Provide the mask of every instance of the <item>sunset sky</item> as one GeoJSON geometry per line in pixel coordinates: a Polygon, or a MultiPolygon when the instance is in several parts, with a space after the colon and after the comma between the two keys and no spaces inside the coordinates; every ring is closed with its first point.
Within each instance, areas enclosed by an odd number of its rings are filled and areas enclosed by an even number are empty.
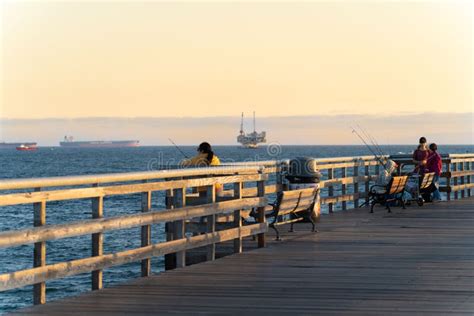
{"type": "Polygon", "coordinates": [[[257,111],[258,117],[283,116],[374,114],[385,116],[427,113],[465,113],[472,121],[473,103],[472,95],[473,73],[472,27],[473,7],[470,1],[413,2],[403,1],[349,1],[290,3],[249,2],[235,3],[199,3],[112,1],[99,2],[91,1],[41,1],[29,2],[11,1],[1,3],[2,55],[0,119],[21,119],[104,117],[190,117],[239,116],[241,112],[257,111]]]}

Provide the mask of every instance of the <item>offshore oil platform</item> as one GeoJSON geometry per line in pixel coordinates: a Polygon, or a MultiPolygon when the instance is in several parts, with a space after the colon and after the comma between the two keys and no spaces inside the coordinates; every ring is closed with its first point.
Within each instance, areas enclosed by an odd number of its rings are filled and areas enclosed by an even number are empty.
{"type": "Polygon", "coordinates": [[[245,148],[257,148],[259,143],[265,143],[266,141],[266,133],[267,132],[263,131],[261,133],[257,133],[256,129],[255,112],[253,112],[253,132],[246,134],[244,131],[243,120],[244,122],[244,113],[242,112],[241,118],[240,133],[237,138],[237,142],[239,142],[245,148]]]}

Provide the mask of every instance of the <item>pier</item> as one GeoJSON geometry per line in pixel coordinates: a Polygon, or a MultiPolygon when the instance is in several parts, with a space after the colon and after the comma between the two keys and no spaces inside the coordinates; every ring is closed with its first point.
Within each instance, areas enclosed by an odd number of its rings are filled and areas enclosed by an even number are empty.
{"type": "MultiPolygon", "coordinates": [[[[378,163],[371,157],[358,157],[318,159],[318,167],[323,173],[321,204],[327,206],[329,214],[322,216],[318,225],[319,233],[310,233],[309,224],[295,224],[296,232],[283,231],[283,241],[274,241],[264,217],[265,206],[277,192],[286,189],[282,174],[285,162],[257,162],[208,168],[154,171],[138,173],[0,181],[0,190],[9,190],[0,196],[0,205],[33,204],[34,228],[0,233],[0,247],[12,247],[25,244],[35,244],[33,268],[0,275],[0,291],[34,284],[33,296],[36,306],[17,311],[21,314],[97,314],[106,312],[115,314],[176,313],[305,313],[377,315],[384,314],[471,314],[473,309],[474,221],[472,183],[474,155],[445,155],[442,191],[446,193],[448,201],[421,206],[411,205],[406,209],[396,208],[389,215],[383,207],[376,207],[374,215],[360,205],[368,200],[369,189],[379,171],[378,163]],[[46,241],[91,234],[91,257],[46,265],[46,241]],[[46,225],[47,202],[72,199],[92,199],[92,219],[62,224],[46,225]],[[91,273],[91,292],[46,304],[46,281],[82,273],[91,273]],[[110,254],[103,252],[103,235],[109,231],[141,226],[141,247],[110,254]],[[141,212],[127,216],[104,217],[103,200],[107,195],[142,194],[141,212]],[[142,278],[114,287],[102,289],[102,270],[130,262],[141,264],[142,278]],[[151,244],[150,226],[166,222],[167,230],[166,242],[151,244]],[[150,266],[150,257],[167,256],[168,271],[154,276],[150,266]],[[159,191],[166,192],[166,209],[155,210],[151,206],[151,195],[159,191]],[[206,262],[188,266],[190,256],[196,248],[204,252],[206,262]],[[259,213],[256,223],[246,224],[240,219],[250,208],[259,213]],[[206,231],[193,233],[187,229],[198,222],[206,231]],[[206,193],[203,197],[189,191],[195,187],[205,188],[206,193]],[[224,194],[216,197],[215,184],[224,184],[224,194]]],[[[400,173],[412,160],[405,156],[392,156],[400,165],[400,173]]]]}

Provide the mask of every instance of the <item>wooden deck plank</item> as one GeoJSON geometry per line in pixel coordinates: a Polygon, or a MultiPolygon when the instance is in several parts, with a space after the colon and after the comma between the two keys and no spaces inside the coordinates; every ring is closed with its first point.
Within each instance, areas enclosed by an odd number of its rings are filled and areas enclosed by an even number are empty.
{"type": "Polygon", "coordinates": [[[215,261],[203,263],[136,280],[119,286],[17,311],[17,314],[32,315],[126,315],[171,314],[266,314],[381,315],[474,315],[474,198],[446,202],[422,207],[412,206],[406,210],[394,209],[394,213],[388,214],[380,208],[372,215],[365,209],[337,212],[323,217],[319,226],[320,234],[309,233],[309,227],[305,225],[295,225],[297,232],[289,234],[282,229],[284,242],[270,242],[268,247],[225,257],[215,261]]]}

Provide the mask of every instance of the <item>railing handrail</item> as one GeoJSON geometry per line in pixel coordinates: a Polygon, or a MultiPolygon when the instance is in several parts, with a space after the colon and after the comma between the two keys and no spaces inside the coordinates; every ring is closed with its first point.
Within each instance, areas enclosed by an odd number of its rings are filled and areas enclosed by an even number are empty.
{"type": "Polygon", "coordinates": [[[281,165],[281,164],[289,161],[289,159],[284,159],[280,160],[274,160],[254,161],[249,161],[229,162],[224,162],[220,164],[223,166],[255,166],[272,167],[281,165]]]}
{"type": "Polygon", "coordinates": [[[461,154],[448,154],[448,157],[451,158],[474,158],[474,153],[465,153],[461,154]]]}
{"type": "Polygon", "coordinates": [[[254,174],[238,175],[219,177],[212,177],[185,179],[143,183],[139,183],[120,185],[115,185],[96,187],[50,190],[23,193],[13,193],[0,195],[0,206],[37,203],[42,202],[60,201],[77,199],[105,197],[108,196],[160,191],[173,189],[206,186],[218,184],[223,184],[232,183],[240,181],[254,181],[265,180],[269,177],[265,174],[255,173],[254,174]]]}
{"type": "MultiPolygon", "coordinates": [[[[442,158],[474,158],[474,153],[452,154],[446,154],[442,153],[440,154],[442,158]]],[[[393,159],[410,159],[414,156],[411,154],[395,154],[388,156],[393,159]]]]}
{"type": "MultiPolygon", "coordinates": [[[[236,166],[266,166],[264,167],[278,166],[284,163],[288,163],[291,159],[282,159],[280,160],[276,160],[254,161],[230,162],[223,163],[222,165],[231,166],[235,165],[236,166]]],[[[375,156],[371,155],[367,155],[363,156],[338,157],[322,158],[313,158],[318,163],[322,163],[343,162],[357,162],[362,160],[365,161],[371,160],[375,160],[375,156]]],[[[385,158],[391,157],[387,155],[386,155],[380,157],[385,158]]]]}
{"type": "MultiPolygon", "coordinates": [[[[363,156],[352,156],[340,157],[318,158],[313,158],[318,163],[348,162],[357,162],[363,160],[363,161],[374,160],[376,159],[374,155],[365,155],[363,156]]],[[[289,162],[290,159],[282,159],[280,160],[274,160],[254,161],[232,162],[226,162],[221,165],[230,166],[276,166],[289,162]]],[[[474,153],[463,153],[461,154],[440,154],[444,158],[474,158],[474,153]]],[[[411,159],[413,154],[394,154],[390,155],[386,155],[378,156],[385,159],[389,158],[390,159],[411,159]]]]}
{"type": "Polygon", "coordinates": [[[258,166],[217,166],[215,167],[187,168],[166,170],[134,172],[119,173],[99,174],[75,176],[65,176],[37,178],[15,179],[0,180],[0,190],[6,190],[23,189],[41,187],[53,187],[95,184],[121,182],[157,179],[172,178],[192,176],[216,175],[220,175],[237,173],[256,172],[262,168],[258,166]]]}
{"type": "MultiPolygon", "coordinates": [[[[373,155],[368,155],[364,156],[360,156],[346,157],[326,158],[315,158],[316,163],[331,163],[338,162],[336,163],[343,162],[352,162],[365,161],[376,160],[375,156],[373,155]]],[[[387,155],[383,155],[385,156],[378,156],[381,158],[386,158],[390,157],[387,155]]]]}
{"type": "MultiPolygon", "coordinates": [[[[260,168],[277,167],[289,162],[289,158],[280,160],[250,161],[224,163],[220,166],[213,167],[172,169],[153,171],[149,171],[118,173],[99,174],[76,176],[67,176],[36,178],[16,179],[8,179],[0,180],[0,190],[4,190],[25,189],[39,187],[52,187],[82,185],[119,182],[169,178],[206,175],[214,175],[234,173],[255,172],[260,168]]],[[[367,161],[376,160],[372,154],[365,156],[342,157],[322,158],[315,158],[316,164],[322,164],[367,161]]],[[[469,158],[474,158],[474,154],[468,153],[464,154],[442,154],[443,160],[469,158]]],[[[398,160],[411,159],[412,154],[389,155],[381,156],[383,159],[389,158],[398,160]]]]}

